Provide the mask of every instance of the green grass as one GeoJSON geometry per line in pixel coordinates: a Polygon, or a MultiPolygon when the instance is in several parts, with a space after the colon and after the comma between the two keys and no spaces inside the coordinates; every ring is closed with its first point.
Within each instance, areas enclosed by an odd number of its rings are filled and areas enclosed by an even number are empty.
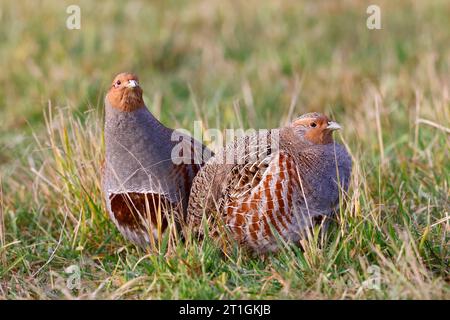
{"type": "Polygon", "coordinates": [[[0,5],[0,213],[0,299],[98,298],[157,299],[287,298],[385,299],[450,298],[449,231],[450,185],[450,8],[446,2],[378,1],[382,14],[382,30],[369,31],[365,26],[367,1],[334,2],[260,1],[154,1],[152,5],[137,0],[130,3],[80,1],[83,27],[73,31],[65,29],[66,7],[73,2],[39,1],[2,1],[0,5]],[[226,258],[212,242],[180,241],[163,243],[158,253],[147,254],[125,241],[107,217],[100,188],[99,164],[102,158],[103,96],[114,75],[125,70],[138,72],[150,110],[168,126],[193,129],[193,121],[203,119],[205,127],[224,129],[234,127],[272,128],[286,123],[290,117],[310,111],[327,112],[345,128],[336,138],[349,146],[354,162],[351,187],[338,218],[323,241],[308,241],[303,252],[292,247],[269,257],[252,257],[236,248],[226,258]],[[69,275],[63,271],[73,264],[81,270],[81,290],[70,290],[65,286],[69,275]],[[380,289],[368,289],[363,283],[371,279],[371,269],[380,269],[380,289]]]}

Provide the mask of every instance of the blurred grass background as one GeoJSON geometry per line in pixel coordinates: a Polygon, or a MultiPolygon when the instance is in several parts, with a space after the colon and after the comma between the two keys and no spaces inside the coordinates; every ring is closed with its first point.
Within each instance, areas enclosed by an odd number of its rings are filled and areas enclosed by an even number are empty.
{"type": "Polygon", "coordinates": [[[450,162],[449,157],[450,97],[450,6],[448,1],[218,1],[101,1],[76,1],[81,9],[81,30],[68,30],[66,9],[73,1],[24,1],[0,2],[0,181],[1,189],[0,298],[108,297],[118,298],[449,298],[449,202],[450,162]],[[209,244],[186,246],[180,243],[173,253],[163,250],[160,255],[146,257],[122,239],[104,212],[99,185],[98,164],[101,158],[103,97],[114,75],[123,71],[138,72],[149,109],[168,126],[192,129],[194,120],[203,119],[207,127],[224,129],[239,126],[236,108],[245,127],[270,128],[284,124],[290,117],[310,111],[322,111],[331,115],[345,127],[339,138],[350,147],[355,163],[350,201],[329,241],[330,245],[304,253],[292,252],[265,259],[245,257],[237,250],[234,261],[226,261],[209,244]],[[56,281],[65,279],[64,268],[73,264],[82,266],[83,290],[72,292],[56,281]],[[383,290],[366,290],[355,284],[363,282],[371,263],[382,267],[383,290]],[[366,9],[372,3],[381,7],[382,30],[368,30],[366,9]]]}

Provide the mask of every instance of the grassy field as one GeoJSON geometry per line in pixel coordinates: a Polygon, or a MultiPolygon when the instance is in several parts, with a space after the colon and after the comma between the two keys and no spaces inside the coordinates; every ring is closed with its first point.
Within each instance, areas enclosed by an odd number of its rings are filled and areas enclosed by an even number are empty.
{"type": "Polygon", "coordinates": [[[0,2],[0,299],[104,298],[109,299],[238,299],[299,298],[322,299],[450,299],[450,7],[446,1],[245,1],[158,1],[148,2],[81,1],[81,30],[66,29],[66,7],[74,1],[23,1],[0,2]],[[191,241],[162,244],[158,253],[147,254],[125,241],[107,217],[100,188],[99,164],[102,158],[103,97],[114,75],[123,71],[138,72],[149,109],[168,126],[192,130],[194,120],[203,120],[206,128],[273,128],[286,123],[290,118],[308,111],[326,112],[345,128],[335,138],[349,146],[355,165],[348,199],[344,200],[339,216],[324,240],[307,242],[304,252],[289,248],[274,256],[251,257],[236,248],[227,258],[212,243],[191,241]],[[371,3],[381,7],[382,30],[368,30],[366,8],[371,3]],[[72,289],[66,285],[74,274],[64,272],[68,267],[80,269],[81,287],[72,289]]]}

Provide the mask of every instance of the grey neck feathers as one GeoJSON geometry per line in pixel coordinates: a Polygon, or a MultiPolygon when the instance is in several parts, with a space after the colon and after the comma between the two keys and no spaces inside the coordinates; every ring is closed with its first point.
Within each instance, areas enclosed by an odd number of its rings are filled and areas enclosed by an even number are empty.
{"type": "Polygon", "coordinates": [[[281,139],[282,143],[281,148],[287,151],[294,156],[296,163],[296,167],[300,175],[304,178],[304,183],[310,186],[314,193],[320,194],[324,188],[327,189],[325,193],[336,193],[337,189],[333,181],[337,181],[339,175],[339,180],[346,190],[348,186],[348,181],[351,170],[351,159],[346,149],[341,145],[334,141],[328,144],[313,144],[305,139],[302,139],[291,130],[283,130],[283,136],[281,139]]]}
{"type": "MultiPolygon", "coordinates": [[[[159,147],[155,155],[157,155],[171,150],[170,139],[173,130],[166,127],[154,117],[152,113],[144,106],[136,110],[129,112],[120,111],[106,103],[105,126],[105,138],[106,142],[117,143],[123,142],[132,143],[127,147],[133,148],[137,142],[139,147],[139,140],[145,140],[147,143],[141,146],[145,148],[146,153],[153,150],[152,146],[159,147]]],[[[155,153],[151,151],[150,154],[155,153]]]]}
{"type": "Polygon", "coordinates": [[[163,193],[173,193],[173,187],[168,176],[174,166],[171,157],[172,148],[176,142],[171,141],[172,130],[164,126],[153,116],[145,106],[136,110],[129,112],[120,111],[106,103],[105,126],[106,172],[106,177],[108,181],[108,188],[110,192],[120,189],[127,189],[135,191],[157,191],[163,193]]]}

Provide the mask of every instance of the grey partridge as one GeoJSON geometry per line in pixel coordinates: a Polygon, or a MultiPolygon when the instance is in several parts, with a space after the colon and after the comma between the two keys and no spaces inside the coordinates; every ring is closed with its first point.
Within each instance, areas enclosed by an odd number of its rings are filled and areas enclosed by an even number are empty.
{"type": "Polygon", "coordinates": [[[297,243],[306,236],[308,230],[323,219],[332,216],[339,202],[340,190],[347,191],[351,172],[351,159],[345,148],[333,140],[331,133],[341,127],[320,113],[307,113],[283,128],[261,131],[237,139],[209,160],[195,178],[192,186],[188,209],[188,222],[201,233],[200,225],[203,215],[208,219],[208,227],[212,235],[225,231],[241,244],[257,253],[273,252],[279,249],[280,238],[289,243],[297,243]],[[219,232],[218,225],[226,227],[219,232]]]}
{"type": "Polygon", "coordinates": [[[104,129],[105,145],[105,161],[102,176],[102,181],[107,209],[110,217],[122,234],[129,240],[142,247],[156,243],[163,233],[172,219],[177,224],[184,222],[192,180],[203,163],[203,156],[206,160],[210,155],[203,145],[191,137],[178,133],[174,134],[174,130],[166,127],[154,117],[145,105],[137,76],[130,73],[120,73],[114,80],[105,98],[105,125],[104,129]]]}

